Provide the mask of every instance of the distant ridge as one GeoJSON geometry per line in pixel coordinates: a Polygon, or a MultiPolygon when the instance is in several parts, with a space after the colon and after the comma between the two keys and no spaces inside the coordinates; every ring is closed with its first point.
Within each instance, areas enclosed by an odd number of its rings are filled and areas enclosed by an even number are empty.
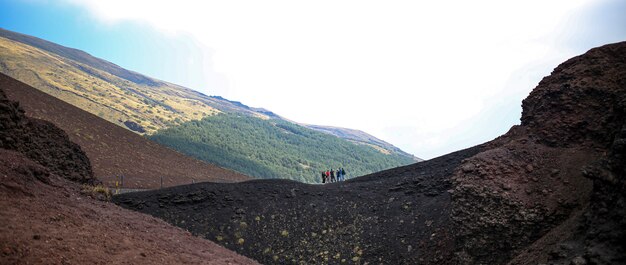
{"type": "Polygon", "coordinates": [[[312,129],[329,134],[361,144],[372,145],[376,147],[381,147],[386,150],[412,157],[416,162],[424,161],[424,160],[413,155],[405,152],[389,143],[379,139],[371,135],[359,130],[338,127],[317,125],[301,124],[306,127],[312,129]]]}
{"type": "Polygon", "coordinates": [[[97,69],[110,73],[121,78],[129,80],[138,83],[153,86],[160,84],[157,80],[152,79],[141,74],[127,70],[115,64],[105,60],[97,58],[83,51],[67,47],[51,42],[32,36],[10,31],[2,28],[0,28],[0,36],[38,48],[85,64],[97,69]]]}

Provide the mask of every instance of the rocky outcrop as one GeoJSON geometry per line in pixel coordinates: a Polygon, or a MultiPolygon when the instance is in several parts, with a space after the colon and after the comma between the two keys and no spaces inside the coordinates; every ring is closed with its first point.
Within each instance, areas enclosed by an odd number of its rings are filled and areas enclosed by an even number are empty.
{"type": "Polygon", "coordinates": [[[0,87],[0,148],[9,150],[13,150],[23,154],[27,157],[49,169],[51,173],[55,174],[80,183],[92,183],[96,182],[90,165],[90,161],[78,145],[70,141],[66,133],[57,127],[50,123],[42,120],[32,119],[25,116],[23,111],[17,102],[8,100],[4,92],[0,87]]]}
{"type": "Polygon", "coordinates": [[[489,143],[485,151],[465,161],[452,178],[456,189],[453,200],[453,218],[460,228],[460,235],[457,239],[457,258],[459,263],[504,263],[517,255],[512,264],[533,264],[547,262],[565,264],[591,261],[595,264],[616,264],[626,262],[624,254],[624,176],[624,138],[626,99],[626,42],[593,49],[583,55],[570,59],[556,68],[550,76],[544,78],[523,103],[522,123],[503,136],[489,143]],[[545,239],[546,235],[562,240],[545,239]]]}
{"type": "MultiPolygon", "coordinates": [[[[578,227],[576,236],[574,240],[579,245],[584,247],[577,252],[569,253],[570,257],[575,254],[579,261],[587,261],[591,264],[626,264],[626,47],[620,45],[605,48],[622,60],[604,62],[612,66],[600,72],[614,78],[614,83],[602,84],[609,92],[604,99],[606,109],[603,118],[607,126],[606,131],[597,133],[598,141],[603,145],[610,145],[608,152],[601,160],[588,166],[583,169],[583,174],[593,180],[594,192],[591,199],[591,203],[584,215],[584,222],[578,227]]],[[[601,53],[601,50],[595,50],[596,53],[601,53]]]]}
{"type": "Polygon", "coordinates": [[[530,136],[542,143],[552,146],[566,146],[595,144],[603,148],[608,148],[619,131],[623,122],[623,113],[626,102],[626,48],[624,43],[618,43],[595,48],[582,55],[573,58],[558,66],[550,76],[545,77],[527,98],[523,101],[522,126],[529,128],[530,136]]]}

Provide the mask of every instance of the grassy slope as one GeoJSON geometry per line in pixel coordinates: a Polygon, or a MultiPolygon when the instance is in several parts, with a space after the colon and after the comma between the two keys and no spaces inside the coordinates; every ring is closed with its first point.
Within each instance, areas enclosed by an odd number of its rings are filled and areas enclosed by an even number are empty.
{"type": "Polygon", "coordinates": [[[108,73],[40,49],[0,37],[0,71],[19,80],[67,102],[116,124],[121,125],[128,120],[141,125],[149,133],[165,127],[215,114],[219,111],[198,99],[191,97],[195,92],[165,83],[159,83],[156,87],[138,84],[118,77],[108,73]]]}
{"type": "Polygon", "coordinates": [[[345,167],[350,176],[357,176],[407,164],[414,162],[412,158],[395,154],[384,154],[374,148],[354,143],[281,120],[275,119],[266,120],[253,117],[230,114],[223,114],[208,117],[200,121],[192,121],[179,126],[159,131],[148,138],[200,159],[250,175],[263,178],[285,178],[308,182],[320,182],[319,172],[331,168],[345,167]]]}

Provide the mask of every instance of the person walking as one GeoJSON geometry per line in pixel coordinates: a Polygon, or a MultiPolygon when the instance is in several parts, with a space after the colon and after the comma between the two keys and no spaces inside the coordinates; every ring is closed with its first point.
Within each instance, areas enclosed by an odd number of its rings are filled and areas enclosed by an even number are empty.
{"type": "Polygon", "coordinates": [[[336,182],[335,173],[335,172],[332,168],[330,171],[331,175],[329,176],[331,177],[330,182],[336,182]]]}
{"type": "Polygon", "coordinates": [[[327,170],[326,173],[326,183],[330,182],[330,171],[327,170]]]}
{"type": "Polygon", "coordinates": [[[326,176],[324,171],[322,171],[321,174],[322,180],[322,184],[325,184],[326,180],[326,176]]]}

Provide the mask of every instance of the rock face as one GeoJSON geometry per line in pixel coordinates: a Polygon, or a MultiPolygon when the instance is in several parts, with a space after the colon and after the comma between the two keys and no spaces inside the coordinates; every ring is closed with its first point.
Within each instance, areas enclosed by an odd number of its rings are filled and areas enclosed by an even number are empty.
{"type": "Polygon", "coordinates": [[[70,141],[66,133],[52,124],[42,120],[27,118],[17,102],[8,100],[4,92],[0,87],[0,148],[20,152],[32,160],[37,162],[50,170],[50,172],[77,182],[84,183],[95,183],[95,179],[90,165],[90,161],[78,145],[70,141]]]}
{"type": "Polygon", "coordinates": [[[504,263],[527,246],[535,243],[511,263],[516,264],[532,264],[547,262],[568,264],[586,259],[593,260],[595,264],[613,264],[626,262],[624,243],[624,175],[623,135],[626,128],[626,42],[593,49],[583,55],[570,59],[556,68],[550,76],[544,78],[523,103],[522,123],[503,136],[487,144],[486,150],[467,160],[452,178],[457,190],[453,199],[453,217],[461,232],[457,240],[457,259],[464,263],[504,263]],[[551,237],[574,238],[569,240],[550,240],[541,237],[547,234],[551,237]],[[594,244],[605,251],[603,257],[598,257],[594,244]],[[469,165],[477,167],[473,171],[462,170],[469,165]],[[565,251],[559,245],[569,246],[565,251]],[[599,232],[602,239],[597,244],[599,232]]]}
{"type": "Polygon", "coordinates": [[[342,183],[319,186],[283,181],[258,181],[235,184],[203,184],[118,196],[113,199],[122,206],[151,214],[267,264],[541,264],[626,264],[626,221],[624,196],[626,192],[626,43],[617,43],[593,49],[558,66],[550,76],[544,78],[524,102],[521,125],[512,127],[508,133],[488,143],[431,160],[362,177],[342,183]]]}
{"type": "Polygon", "coordinates": [[[526,249],[524,253],[512,261],[511,264],[535,264],[538,257],[556,264],[626,264],[626,60],[626,43],[619,43],[593,49],[581,56],[575,57],[558,67],[550,77],[546,77],[524,102],[523,125],[533,128],[537,141],[553,146],[567,146],[582,145],[592,147],[601,152],[596,159],[579,164],[581,174],[593,182],[593,189],[586,207],[565,224],[572,231],[563,231],[561,227],[526,249]],[[555,111],[545,109],[548,104],[554,105],[555,111]],[[544,123],[548,126],[537,126],[544,123]]]}
{"type": "Polygon", "coordinates": [[[622,43],[592,49],[583,55],[575,57],[558,66],[551,75],[544,78],[533,92],[523,101],[522,126],[529,128],[532,136],[536,137],[538,141],[551,146],[567,146],[591,144],[597,144],[605,148],[611,144],[624,122],[624,108],[626,108],[625,77],[625,49],[622,43]]]}

